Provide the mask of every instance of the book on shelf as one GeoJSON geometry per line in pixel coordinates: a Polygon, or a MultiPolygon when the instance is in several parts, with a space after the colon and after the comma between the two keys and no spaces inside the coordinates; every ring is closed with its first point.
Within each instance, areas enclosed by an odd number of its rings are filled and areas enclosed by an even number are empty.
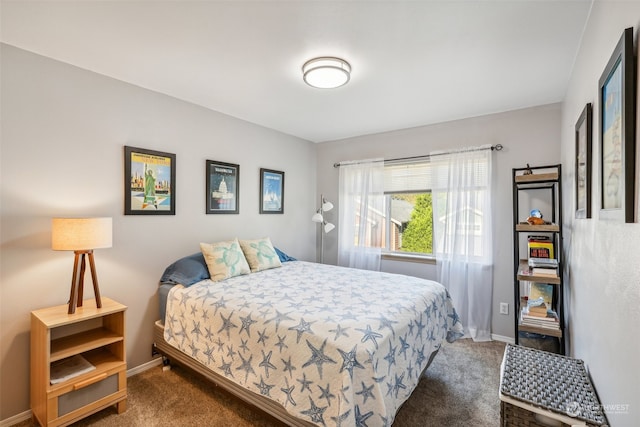
{"type": "Polygon", "coordinates": [[[75,355],[70,357],[56,361],[51,363],[50,368],[50,383],[55,384],[63,382],[75,377],[96,369],[93,365],[80,355],[75,355]]]}
{"type": "Polygon", "coordinates": [[[550,311],[549,307],[542,297],[536,299],[528,298],[526,304],[522,309],[522,315],[524,315],[541,318],[545,318],[549,315],[550,311]]]}
{"type": "Polygon", "coordinates": [[[540,324],[535,324],[529,323],[525,321],[520,324],[523,326],[529,326],[538,328],[543,329],[556,331],[560,329],[559,325],[557,322],[552,325],[540,324]]]}
{"type": "Polygon", "coordinates": [[[524,307],[521,313],[520,320],[521,325],[538,327],[542,328],[558,330],[559,328],[559,318],[557,314],[554,310],[548,309],[545,317],[541,317],[529,314],[530,307],[524,307]]]}
{"type": "Polygon", "coordinates": [[[546,235],[528,235],[527,237],[528,241],[533,241],[550,242],[551,240],[550,236],[546,235]]]}
{"type": "Polygon", "coordinates": [[[529,299],[534,299],[532,300],[541,299],[545,303],[547,307],[551,307],[553,299],[553,285],[544,283],[535,283],[531,283],[529,299]]]}
{"type": "Polygon", "coordinates": [[[545,305],[537,307],[529,307],[528,314],[531,316],[540,317],[544,318],[547,317],[548,311],[546,304],[545,305]]]}
{"type": "Polygon", "coordinates": [[[521,325],[541,328],[555,330],[561,329],[558,321],[544,322],[531,320],[529,319],[523,318],[521,322],[521,325]]]}
{"type": "MultiPolygon", "coordinates": [[[[547,308],[545,317],[552,319],[557,319],[558,317],[556,311],[550,308],[547,308]]],[[[526,316],[530,316],[531,314],[531,310],[536,308],[534,307],[526,306],[521,309],[521,314],[526,316]]],[[[546,303],[539,307],[546,307],[546,303]]]]}
{"type": "Polygon", "coordinates": [[[557,277],[557,270],[556,268],[534,267],[532,268],[531,269],[531,274],[535,276],[540,276],[557,277]]]}
{"type": "Polygon", "coordinates": [[[553,243],[549,237],[545,236],[528,236],[528,242],[529,258],[547,258],[554,259],[554,250],[553,243]]]}
{"type": "Polygon", "coordinates": [[[525,312],[522,313],[522,320],[526,319],[535,322],[545,323],[549,323],[558,322],[558,316],[554,310],[549,309],[544,316],[540,316],[529,314],[525,312]]]}
{"type": "Polygon", "coordinates": [[[557,259],[551,258],[545,258],[533,257],[528,259],[528,263],[529,267],[555,268],[559,267],[558,266],[558,262],[557,259]]]}

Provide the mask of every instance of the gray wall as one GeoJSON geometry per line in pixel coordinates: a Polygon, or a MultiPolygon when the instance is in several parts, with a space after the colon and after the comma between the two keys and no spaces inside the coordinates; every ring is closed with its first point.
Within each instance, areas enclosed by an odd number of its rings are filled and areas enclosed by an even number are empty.
{"type": "Polygon", "coordinates": [[[640,1],[596,1],[591,12],[562,109],[562,157],[566,182],[565,200],[570,214],[575,208],[575,157],[574,125],[586,103],[591,102],[594,107],[593,148],[592,219],[574,219],[573,215],[565,216],[565,228],[567,237],[569,308],[569,327],[571,354],[586,361],[603,404],[610,405],[608,419],[613,426],[637,426],[640,418],[640,344],[638,329],[640,322],[640,225],[599,219],[600,200],[599,165],[600,147],[599,128],[598,81],[624,29],[634,27],[634,42],[637,50],[640,19],[640,1]]]}
{"type": "MultiPolygon", "coordinates": [[[[1,246],[0,301],[0,421],[29,409],[29,314],[32,309],[67,303],[73,259],[71,252],[55,252],[50,249],[50,220],[57,216],[113,216],[113,248],[95,251],[101,294],[127,304],[127,360],[130,369],[151,360],[152,326],[158,315],[156,292],[160,276],[167,265],[179,257],[198,251],[200,241],[270,236],[275,245],[301,259],[311,260],[314,256],[315,229],[310,217],[315,208],[315,145],[311,143],[153,92],[20,50],[2,44],[1,246]],[[177,157],[176,216],[123,216],[123,170],[124,144],[174,153],[177,157]],[[205,159],[240,164],[240,215],[205,215],[205,159]],[[285,171],[285,213],[281,215],[258,215],[259,167],[285,171]]],[[[89,280],[87,298],[93,294],[89,280]]]]}
{"type": "MultiPolygon", "coordinates": [[[[494,173],[496,185],[494,211],[494,276],[492,318],[492,332],[497,336],[514,338],[513,317],[513,270],[512,193],[511,176],[513,167],[525,167],[527,162],[532,165],[546,165],[560,162],[560,104],[537,107],[380,134],[366,136],[319,144],[318,149],[318,189],[338,207],[338,169],[333,167],[334,162],[380,157],[389,158],[423,155],[435,150],[443,150],[457,147],[476,146],[487,144],[502,144],[505,148],[500,152],[494,152],[494,173]],[[509,302],[511,315],[499,315],[499,302],[509,302]]],[[[435,266],[423,264],[387,260],[382,263],[382,270],[396,273],[400,272],[436,280],[435,266]]],[[[337,229],[325,236],[325,262],[335,263],[337,259],[337,229]]],[[[329,220],[337,218],[338,214],[336,209],[327,214],[329,220]]]]}

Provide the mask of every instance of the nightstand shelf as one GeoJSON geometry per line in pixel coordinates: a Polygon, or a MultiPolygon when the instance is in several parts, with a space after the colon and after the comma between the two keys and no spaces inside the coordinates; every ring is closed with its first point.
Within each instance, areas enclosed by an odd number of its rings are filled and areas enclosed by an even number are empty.
{"type": "Polygon", "coordinates": [[[68,314],[68,305],[63,305],[38,310],[31,312],[31,404],[34,422],[44,426],[66,426],[102,409],[115,405],[118,413],[125,411],[127,394],[126,387],[125,321],[126,306],[107,298],[102,298],[102,308],[97,308],[93,300],[86,301],[72,314],[68,314]],[[78,355],[95,367],[91,371],[70,377],[58,383],[51,384],[51,364],[78,355]]]}
{"type": "Polygon", "coordinates": [[[122,335],[112,332],[104,328],[99,328],[54,340],[51,343],[50,360],[51,362],[85,352],[124,340],[122,335]]]}

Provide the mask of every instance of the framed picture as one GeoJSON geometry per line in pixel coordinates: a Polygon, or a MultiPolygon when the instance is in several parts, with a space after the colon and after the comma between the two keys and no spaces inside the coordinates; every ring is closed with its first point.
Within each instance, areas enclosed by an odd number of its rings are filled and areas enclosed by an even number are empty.
{"type": "Polygon", "coordinates": [[[620,39],[599,81],[600,136],[600,171],[601,205],[600,218],[630,222],[634,222],[635,136],[635,108],[634,101],[635,85],[633,43],[633,28],[627,28],[620,39]]]}
{"type": "Polygon", "coordinates": [[[576,153],[576,207],[575,218],[591,218],[591,193],[592,171],[592,103],[587,103],[577,121],[575,127],[576,153]]]}
{"type": "Polygon", "coordinates": [[[235,164],[206,160],[206,214],[239,214],[239,185],[240,169],[239,165],[235,164]]]}
{"type": "Polygon", "coordinates": [[[125,206],[125,215],[175,215],[176,155],[168,153],[133,147],[125,146],[125,175],[124,184],[125,206]]]}
{"type": "Polygon", "coordinates": [[[637,62],[636,64],[636,180],[635,178],[636,186],[636,222],[640,222],[640,149],[637,148],[640,143],[640,55],[636,55],[637,62]]]}
{"type": "Polygon", "coordinates": [[[284,211],[284,173],[285,172],[261,168],[260,171],[260,214],[282,214],[284,211]]]}

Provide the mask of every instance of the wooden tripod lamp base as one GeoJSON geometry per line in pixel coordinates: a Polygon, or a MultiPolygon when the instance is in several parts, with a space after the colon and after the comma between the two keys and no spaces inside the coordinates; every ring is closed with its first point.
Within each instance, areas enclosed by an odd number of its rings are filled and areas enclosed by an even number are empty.
{"type": "Polygon", "coordinates": [[[75,252],[74,264],[70,294],[68,314],[71,314],[75,313],[76,307],[82,307],[83,303],[84,277],[85,276],[86,264],[85,256],[88,257],[92,280],[96,304],[99,309],[102,306],[94,259],[93,250],[76,250],[75,252]]]}

